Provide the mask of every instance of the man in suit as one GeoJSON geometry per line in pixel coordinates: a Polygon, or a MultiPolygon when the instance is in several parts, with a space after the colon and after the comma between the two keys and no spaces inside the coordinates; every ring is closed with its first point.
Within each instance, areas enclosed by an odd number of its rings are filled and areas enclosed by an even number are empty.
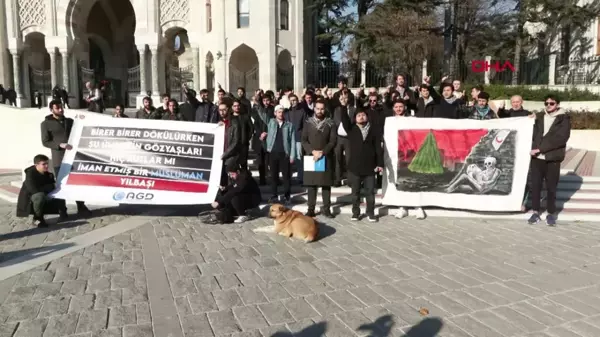
{"type": "Polygon", "coordinates": [[[349,105],[349,90],[346,88],[342,88],[342,93],[339,97],[339,105],[334,109],[333,118],[337,132],[337,141],[334,153],[336,162],[335,169],[335,177],[334,186],[338,187],[342,185],[342,180],[347,177],[346,173],[349,154],[349,143],[347,131],[342,123],[342,115],[345,114],[349,117],[353,124],[354,123],[356,108],[349,105]]]}

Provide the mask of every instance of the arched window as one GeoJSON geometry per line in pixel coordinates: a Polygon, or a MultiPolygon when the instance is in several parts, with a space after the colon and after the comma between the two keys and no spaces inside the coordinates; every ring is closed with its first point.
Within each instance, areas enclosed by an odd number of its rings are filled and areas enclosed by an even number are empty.
{"type": "Polygon", "coordinates": [[[179,35],[176,35],[174,39],[174,43],[173,50],[176,52],[180,50],[181,48],[181,39],[179,35]]]}
{"type": "Polygon", "coordinates": [[[207,32],[211,32],[212,30],[212,13],[211,0],[206,0],[206,18],[207,28],[207,32]]]}
{"type": "Polygon", "coordinates": [[[249,0],[237,0],[237,4],[238,24],[238,28],[244,28],[249,27],[249,0]]]}
{"type": "Polygon", "coordinates": [[[280,0],[280,29],[283,30],[289,30],[289,1],[287,0],[280,0]]]}

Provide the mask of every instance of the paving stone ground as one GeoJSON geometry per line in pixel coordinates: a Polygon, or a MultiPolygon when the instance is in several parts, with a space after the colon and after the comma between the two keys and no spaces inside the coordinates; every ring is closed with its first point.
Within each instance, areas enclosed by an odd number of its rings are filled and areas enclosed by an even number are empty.
{"type": "Polygon", "coordinates": [[[86,219],[75,216],[77,211],[75,206],[69,206],[68,211],[72,216],[68,221],[56,226],[57,216],[48,216],[48,223],[53,226],[49,229],[39,229],[31,226],[31,218],[16,218],[16,205],[5,202],[0,200],[0,263],[28,252],[33,252],[43,250],[43,247],[54,245],[73,238],[77,236],[105,226],[125,219],[135,213],[135,209],[123,207],[107,209],[95,207],[90,207],[93,213],[92,217],[86,219]]]}
{"type": "MultiPolygon", "coordinates": [[[[553,228],[526,225],[522,222],[435,218],[426,220],[383,218],[379,223],[351,222],[345,215],[325,222],[322,239],[308,245],[277,236],[253,233],[252,228],[272,223],[264,218],[240,225],[210,226],[200,224],[196,217],[172,216],[156,218],[147,224],[0,283],[0,337],[99,336],[170,336],[267,337],[318,336],[502,337],[599,337],[600,330],[600,226],[594,223],[572,223],[553,228]]],[[[1,226],[14,222],[4,205],[1,226]]],[[[12,247],[0,241],[5,255],[12,247]]]]}

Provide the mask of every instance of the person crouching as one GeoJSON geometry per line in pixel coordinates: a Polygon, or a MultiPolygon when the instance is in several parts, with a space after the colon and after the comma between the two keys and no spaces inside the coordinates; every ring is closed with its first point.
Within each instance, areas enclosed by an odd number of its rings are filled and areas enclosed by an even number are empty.
{"type": "Polygon", "coordinates": [[[261,201],[261,192],[258,185],[248,170],[240,170],[238,162],[232,162],[227,164],[226,168],[229,181],[228,185],[219,191],[215,200],[211,205],[213,209],[218,210],[215,214],[204,221],[207,224],[211,224],[242,223],[248,220],[248,212],[258,207],[261,201]]]}
{"type": "Polygon", "coordinates": [[[49,227],[44,218],[45,214],[60,214],[60,221],[66,220],[66,205],[64,200],[48,198],[48,194],[55,189],[55,179],[53,174],[49,170],[49,157],[40,154],[34,157],[34,164],[25,170],[25,180],[19,193],[17,207],[17,217],[27,217],[33,213],[33,224],[41,228],[49,227]]]}

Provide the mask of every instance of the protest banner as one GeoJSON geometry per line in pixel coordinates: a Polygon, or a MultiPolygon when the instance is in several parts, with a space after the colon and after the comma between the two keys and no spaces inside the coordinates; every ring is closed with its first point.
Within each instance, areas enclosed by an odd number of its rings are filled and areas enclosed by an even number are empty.
{"type": "Polygon", "coordinates": [[[384,130],[386,160],[383,205],[414,207],[433,206],[452,209],[507,212],[521,210],[528,173],[534,120],[527,117],[489,120],[485,121],[427,118],[387,117],[384,130]]]}
{"type": "Polygon", "coordinates": [[[66,152],[59,172],[57,188],[53,193],[53,197],[71,200],[78,200],[102,204],[110,203],[167,205],[201,204],[212,203],[218,190],[222,168],[221,156],[224,148],[224,127],[213,124],[172,121],[106,118],[107,119],[77,119],[74,124],[69,141],[74,148],[66,152]]]}

